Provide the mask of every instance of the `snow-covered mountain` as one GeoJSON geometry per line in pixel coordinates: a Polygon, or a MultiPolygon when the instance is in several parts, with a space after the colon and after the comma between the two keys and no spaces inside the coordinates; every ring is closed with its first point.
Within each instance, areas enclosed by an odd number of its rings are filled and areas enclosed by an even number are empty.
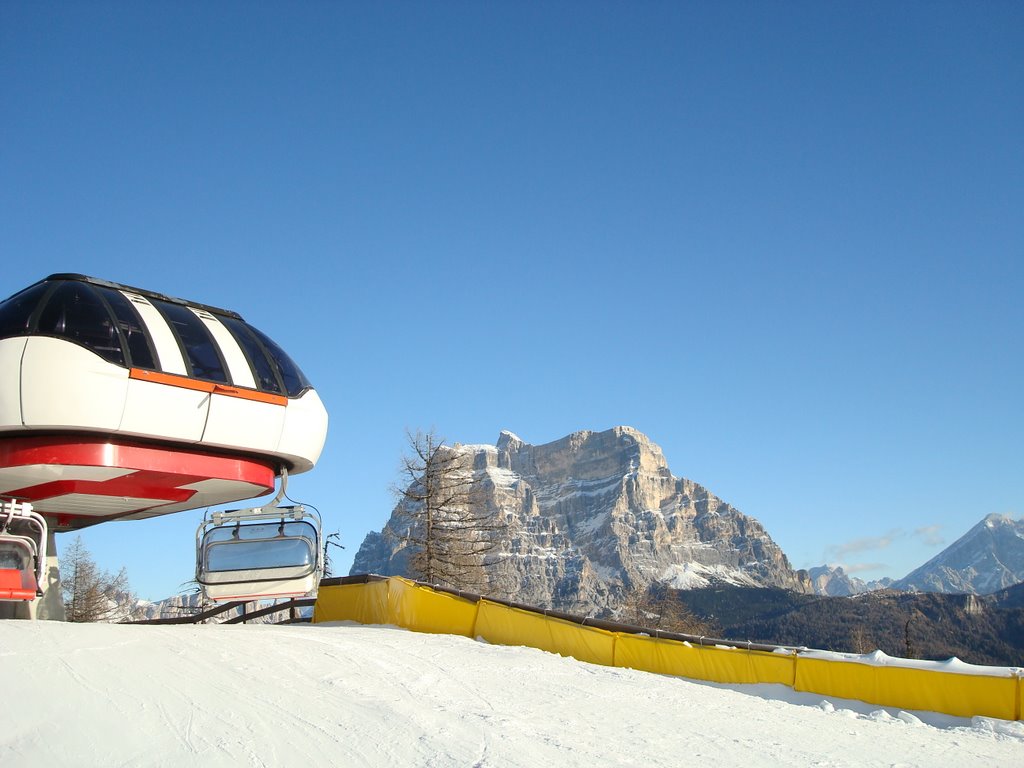
{"type": "Polygon", "coordinates": [[[894,588],[904,590],[989,594],[1024,581],[1024,520],[1015,520],[1006,515],[990,514],[949,547],[923,565],[893,584],[894,588]]]}
{"type": "Polygon", "coordinates": [[[831,596],[849,596],[891,587],[893,579],[885,578],[880,580],[866,582],[858,577],[847,574],[841,566],[822,565],[808,569],[808,574],[816,594],[831,596]]]}
{"type": "MultiPolygon", "coordinates": [[[[504,431],[495,445],[455,446],[470,454],[489,514],[505,523],[497,553],[489,556],[488,574],[495,591],[525,603],[576,612],[615,608],[627,591],[659,581],[683,590],[719,582],[752,586],[774,586],[806,592],[812,591],[805,574],[794,571],[784,553],[755,519],[746,516],[697,483],[673,476],[659,447],[634,428],[620,427],[601,432],[580,431],[548,444],[533,446],[504,431]]],[[[355,557],[351,573],[402,574],[406,563],[400,538],[385,535],[399,524],[394,514],[382,533],[370,532],[355,557]]]]}

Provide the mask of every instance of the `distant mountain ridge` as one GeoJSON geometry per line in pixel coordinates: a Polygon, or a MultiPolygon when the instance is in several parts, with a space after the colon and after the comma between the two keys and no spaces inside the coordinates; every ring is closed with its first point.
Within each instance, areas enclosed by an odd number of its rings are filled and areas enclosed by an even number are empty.
{"type": "MultiPolygon", "coordinates": [[[[490,513],[507,521],[498,552],[490,557],[488,572],[498,591],[525,603],[575,612],[614,610],[626,593],[658,581],[680,589],[724,583],[748,586],[771,586],[807,593],[813,591],[805,573],[794,570],[783,552],[756,519],[746,516],[697,483],[673,476],[659,447],[634,428],[618,427],[601,432],[581,431],[544,445],[529,445],[510,432],[502,432],[496,445],[455,446],[471,455],[475,473],[483,489],[483,501],[490,513]]],[[[406,563],[399,538],[385,535],[395,521],[394,515],[382,532],[368,533],[355,557],[351,572],[402,575],[406,563]]]]}
{"type": "Polygon", "coordinates": [[[808,569],[808,574],[816,594],[830,596],[850,596],[892,587],[893,579],[887,578],[866,582],[859,578],[846,573],[842,566],[831,566],[825,565],[808,569]]]}
{"type": "MultiPolygon", "coordinates": [[[[132,620],[172,619],[194,616],[217,606],[205,600],[200,592],[190,592],[172,596],[156,602],[134,601],[132,620]]],[[[217,615],[212,623],[221,623],[242,615],[244,611],[248,613],[280,603],[285,604],[288,600],[278,599],[250,601],[243,606],[236,607],[217,615]]],[[[272,624],[280,622],[285,616],[281,612],[246,620],[252,624],[272,624]]],[[[300,615],[308,615],[310,611],[307,607],[299,609],[300,615]]]]}
{"type": "Polygon", "coordinates": [[[1024,520],[1015,520],[1006,515],[990,514],[950,546],[905,577],[893,583],[893,588],[905,591],[984,594],[993,593],[1024,581],[1024,520]]]}
{"type": "Polygon", "coordinates": [[[831,596],[851,596],[884,589],[906,592],[988,595],[1024,582],[1024,520],[1015,520],[1007,515],[989,514],[954,543],[903,578],[896,580],[888,578],[867,582],[846,573],[842,567],[824,565],[808,569],[808,575],[817,594],[831,596]]]}
{"type": "MultiPolygon", "coordinates": [[[[487,564],[496,593],[533,605],[575,612],[613,612],[628,592],[657,582],[674,589],[699,589],[721,585],[778,588],[826,596],[851,596],[882,590],[988,594],[1024,581],[1024,522],[995,514],[987,517],[953,545],[898,582],[888,578],[865,582],[836,565],[797,570],[757,520],[741,513],[700,485],[672,474],[658,445],[631,427],[618,427],[601,432],[581,431],[544,445],[530,445],[510,432],[502,432],[495,445],[455,445],[455,449],[470,455],[489,513],[509,521],[498,552],[487,564]]],[[[368,533],[354,559],[351,572],[406,575],[405,553],[393,534],[394,514],[381,532],[368,533]]]]}

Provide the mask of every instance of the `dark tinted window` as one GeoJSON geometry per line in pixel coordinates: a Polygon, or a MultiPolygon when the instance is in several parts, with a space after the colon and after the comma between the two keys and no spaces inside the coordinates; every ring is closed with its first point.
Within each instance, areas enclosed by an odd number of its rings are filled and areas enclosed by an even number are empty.
{"type": "Polygon", "coordinates": [[[98,289],[110,304],[116,318],[122,334],[127,343],[131,366],[150,369],[156,369],[155,357],[143,328],[141,318],[128,299],[119,291],[102,287],[98,289]]]}
{"type": "Polygon", "coordinates": [[[284,392],[273,363],[262,345],[256,338],[247,324],[240,320],[221,316],[220,320],[229,330],[244,352],[254,373],[258,389],[279,394],[284,392]]]}
{"type": "Polygon", "coordinates": [[[252,570],[287,567],[306,567],[311,571],[313,567],[313,556],[310,542],[299,539],[279,539],[260,541],[242,541],[211,544],[207,552],[206,571],[229,571],[252,570]]]}
{"type": "Polygon", "coordinates": [[[40,317],[38,325],[38,333],[63,338],[81,344],[112,363],[124,365],[124,358],[119,337],[113,319],[95,291],[88,284],[73,282],[63,282],[50,296],[40,317]]]}
{"type": "Polygon", "coordinates": [[[315,564],[316,529],[306,521],[294,521],[213,528],[203,538],[203,547],[205,551],[205,570],[210,571],[224,571],[303,566],[311,567],[315,564]]]}
{"type": "Polygon", "coordinates": [[[0,304],[0,338],[22,335],[27,333],[32,313],[37,306],[44,293],[53,284],[49,283],[41,283],[24,290],[16,294],[0,304]]]}
{"type": "Polygon", "coordinates": [[[151,301],[163,315],[180,340],[186,353],[191,369],[191,375],[196,378],[226,383],[228,379],[226,375],[224,365],[211,335],[199,318],[186,307],[158,300],[151,301]]]}
{"type": "Polygon", "coordinates": [[[281,348],[267,336],[252,326],[248,326],[263,344],[277,365],[281,373],[287,393],[291,398],[300,395],[305,389],[312,388],[310,383],[299,368],[281,348]]]}

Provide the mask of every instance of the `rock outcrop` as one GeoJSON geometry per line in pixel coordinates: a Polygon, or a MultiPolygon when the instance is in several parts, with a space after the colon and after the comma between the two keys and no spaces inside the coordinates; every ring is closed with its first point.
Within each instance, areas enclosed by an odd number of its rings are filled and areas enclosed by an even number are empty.
{"type": "MultiPolygon", "coordinates": [[[[546,445],[533,446],[504,431],[495,445],[455,446],[458,450],[470,453],[488,513],[504,523],[497,546],[488,557],[488,575],[493,593],[524,603],[575,612],[601,613],[612,611],[627,593],[657,581],[682,590],[720,582],[752,586],[773,586],[805,592],[813,591],[806,573],[794,571],[784,553],[755,519],[746,516],[693,481],[674,477],[659,447],[640,432],[627,426],[600,432],[581,431],[546,445]]],[[[371,532],[355,557],[352,572],[402,575],[405,559],[396,537],[371,532]]]]}

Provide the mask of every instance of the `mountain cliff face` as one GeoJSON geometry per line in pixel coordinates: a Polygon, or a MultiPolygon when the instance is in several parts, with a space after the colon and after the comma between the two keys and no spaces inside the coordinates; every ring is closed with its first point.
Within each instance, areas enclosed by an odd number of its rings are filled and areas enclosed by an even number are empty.
{"type": "MultiPolygon", "coordinates": [[[[488,557],[488,576],[494,593],[521,602],[573,612],[612,610],[629,590],[658,581],[683,590],[719,582],[751,586],[771,586],[811,593],[812,587],[805,573],[793,571],[787,558],[756,520],[743,514],[692,481],[672,476],[659,447],[634,428],[620,427],[602,432],[581,431],[546,445],[533,446],[504,431],[495,445],[455,446],[470,454],[489,514],[505,523],[498,546],[488,557]]],[[[354,559],[352,573],[403,574],[405,555],[392,537],[374,531],[367,536],[354,559]]]]}
{"type": "Polygon", "coordinates": [[[1016,520],[1004,515],[990,514],[944,551],[892,585],[895,589],[928,592],[990,594],[1024,581],[1024,520],[1016,520]]]}

